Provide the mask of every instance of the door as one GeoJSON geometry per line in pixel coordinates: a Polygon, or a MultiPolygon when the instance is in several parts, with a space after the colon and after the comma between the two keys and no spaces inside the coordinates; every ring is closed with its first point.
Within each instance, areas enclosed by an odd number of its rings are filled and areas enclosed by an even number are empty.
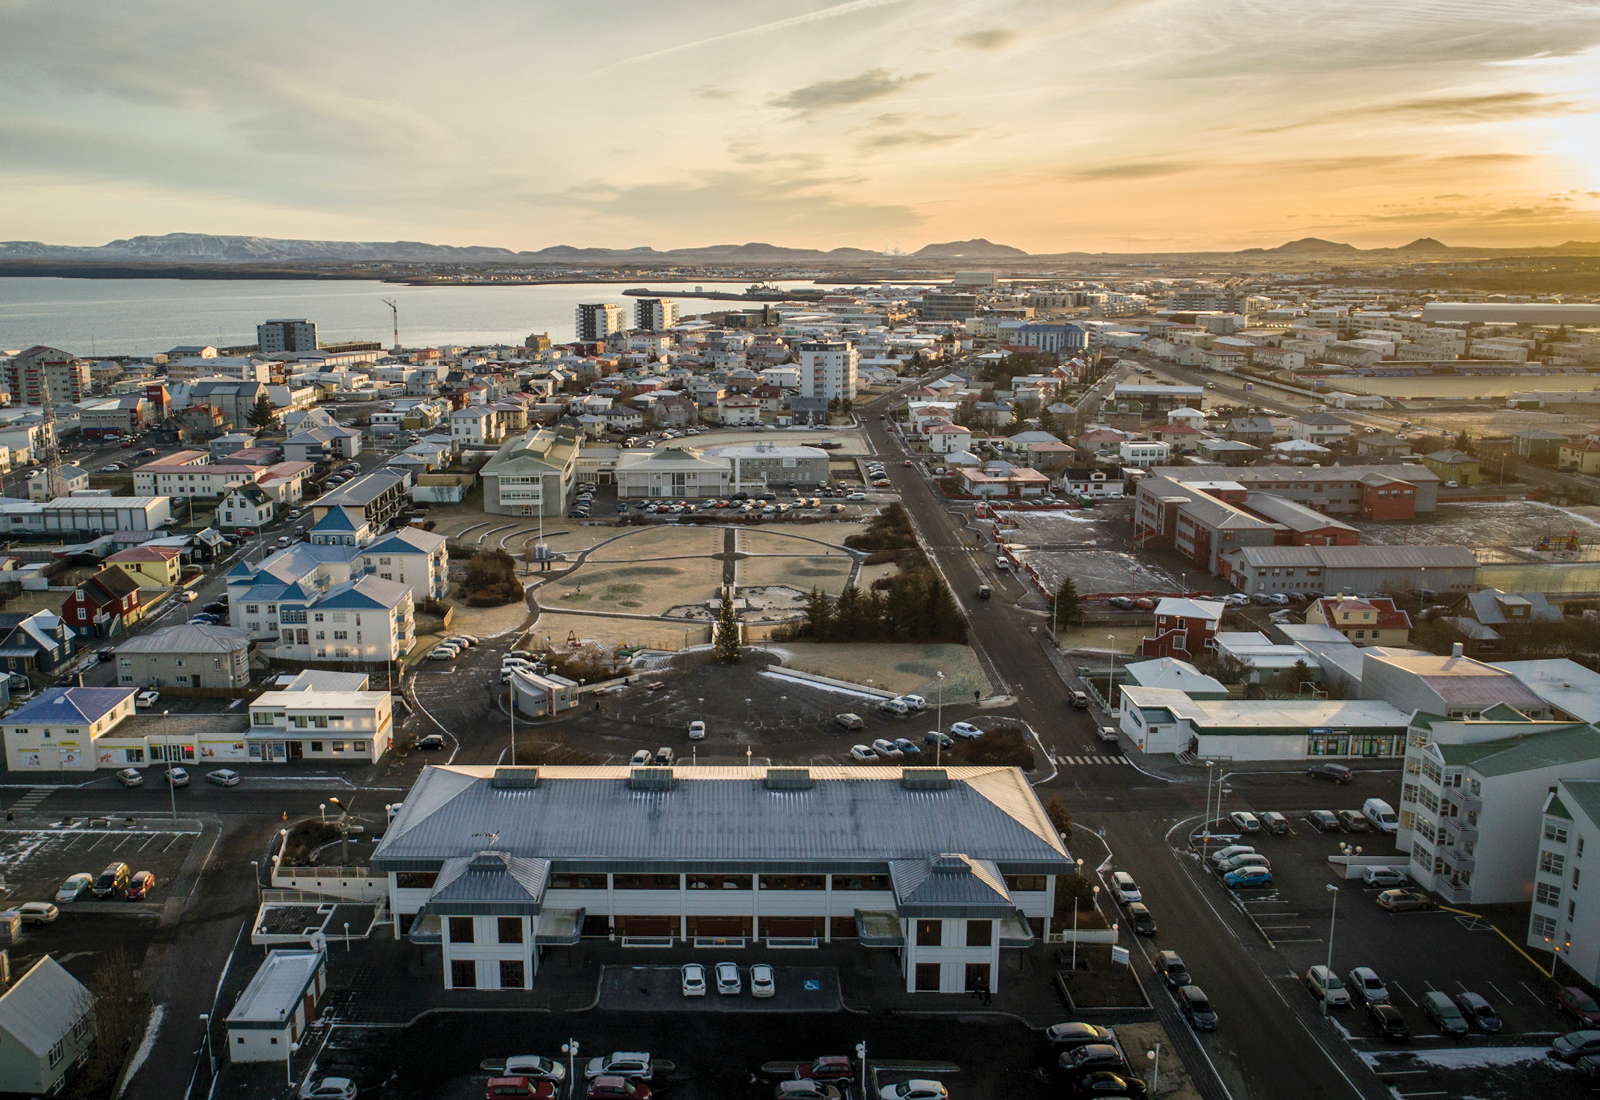
{"type": "Polygon", "coordinates": [[[453,988],[477,988],[476,964],[474,960],[469,959],[461,960],[452,960],[451,969],[452,976],[451,981],[453,988]]]}
{"type": "Polygon", "coordinates": [[[519,959],[513,960],[505,959],[499,961],[499,984],[501,989],[526,989],[524,961],[519,959]]]}
{"type": "Polygon", "coordinates": [[[990,963],[968,963],[965,967],[965,980],[964,989],[969,992],[979,989],[990,989],[990,963]]]}
{"type": "Polygon", "coordinates": [[[298,760],[303,758],[304,750],[304,743],[300,741],[292,741],[287,743],[290,760],[298,760]]]}

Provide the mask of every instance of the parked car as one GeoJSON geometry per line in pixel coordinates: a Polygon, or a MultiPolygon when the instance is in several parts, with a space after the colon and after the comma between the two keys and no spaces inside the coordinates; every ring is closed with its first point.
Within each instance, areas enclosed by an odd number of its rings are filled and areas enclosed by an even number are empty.
{"type": "Polygon", "coordinates": [[[637,1052],[614,1052],[608,1055],[591,1058],[586,1064],[585,1075],[590,1080],[604,1076],[622,1076],[647,1081],[653,1078],[653,1066],[650,1054],[637,1052]]]}
{"type": "Polygon", "coordinates": [[[1558,1037],[1552,1041],[1550,1053],[1555,1057],[1570,1064],[1582,1057],[1600,1055],[1600,1030],[1585,1029],[1571,1032],[1558,1037]]]}
{"type": "Polygon", "coordinates": [[[900,716],[908,715],[911,711],[910,707],[898,698],[892,698],[881,701],[876,709],[883,712],[900,716]]]}
{"type": "Polygon", "coordinates": [[[906,1082],[886,1086],[879,1089],[878,1094],[881,1100],[947,1100],[948,1092],[940,1082],[928,1079],[913,1079],[906,1082]]]}
{"type": "Polygon", "coordinates": [[[1143,1080],[1136,1076],[1125,1077],[1111,1071],[1094,1071],[1075,1078],[1071,1084],[1071,1095],[1075,1097],[1106,1097],[1121,1100],[1146,1096],[1147,1089],[1143,1080]]]}
{"type": "MultiPolygon", "coordinates": [[[[427,659],[432,660],[451,660],[458,656],[458,652],[449,647],[442,646],[433,648],[427,655],[427,659]]],[[[502,683],[506,680],[509,675],[507,671],[503,669],[502,674],[502,683]]]]}
{"type": "Polygon", "coordinates": [[[1247,811],[1235,811],[1229,815],[1229,819],[1242,833],[1253,834],[1261,831],[1261,824],[1256,815],[1247,811]]]}
{"type": "Polygon", "coordinates": [[[1484,1034],[1498,1034],[1503,1030],[1503,1023],[1487,1000],[1479,994],[1469,991],[1465,991],[1456,995],[1454,1001],[1472,1028],[1484,1034]]]}
{"type": "Polygon", "coordinates": [[[1255,867],[1270,871],[1271,867],[1270,861],[1264,856],[1258,853],[1245,853],[1230,858],[1219,866],[1220,873],[1225,874],[1249,867],[1255,867]]]}
{"type": "Polygon", "coordinates": [[[1104,743],[1117,744],[1119,741],[1119,732],[1117,728],[1113,726],[1099,726],[1098,731],[1099,739],[1104,743]]]}
{"type": "Polygon", "coordinates": [[[1362,878],[1364,884],[1369,887],[1377,887],[1390,888],[1404,885],[1408,881],[1406,873],[1392,867],[1368,867],[1363,869],[1362,878]]]}
{"type": "Polygon", "coordinates": [[[1253,846],[1240,844],[1233,844],[1211,853],[1210,858],[1214,865],[1219,867],[1233,857],[1244,854],[1253,854],[1257,851],[1253,846]]]}
{"type": "Polygon", "coordinates": [[[116,774],[116,780],[125,787],[137,787],[143,785],[144,777],[140,772],[133,768],[121,769],[116,774]]]}
{"type": "Polygon", "coordinates": [[[564,1082],[567,1076],[567,1067],[561,1062],[544,1056],[526,1055],[517,1055],[507,1059],[501,1073],[507,1076],[522,1076],[538,1081],[564,1082]]]}
{"type": "Polygon", "coordinates": [[[630,767],[641,767],[650,766],[653,761],[653,756],[649,749],[640,749],[635,751],[631,758],[630,763],[630,767]]]}
{"type": "Polygon", "coordinates": [[[688,733],[689,739],[694,740],[704,739],[706,732],[706,722],[699,720],[689,722],[688,733]]]}
{"type": "Polygon", "coordinates": [[[1074,708],[1085,709],[1090,705],[1089,698],[1086,692],[1079,690],[1075,690],[1071,692],[1071,704],[1074,708]]]}
{"type": "Polygon", "coordinates": [[[153,689],[140,692],[135,698],[136,708],[147,708],[153,706],[160,698],[160,692],[153,689]]]}
{"type": "Polygon", "coordinates": [[[922,751],[919,745],[907,738],[900,737],[893,739],[892,744],[905,756],[920,756],[922,751]]]}
{"type": "Polygon", "coordinates": [[[1581,1026],[1600,1026],[1600,1005],[1596,1001],[1580,988],[1575,986],[1567,986],[1558,990],[1555,998],[1558,1009],[1574,1018],[1581,1026]]]}
{"type": "Polygon", "coordinates": [[[777,1083],[774,1093],[775,1100],[843,1100],[844,1093],[839,1086],[808,1078],[781,1081],[777,1083]]]}
{"type": "Polygon", "coordinates": [[[439,734],[430,734],[424,736],[417,741],[417,748],[422,751],[437,751],[442,750],[447,746],[444,737],[439,734]]]}
{"type": "Polygon", "coordinates": [[[1319,1002],[1325,1001],[1329,1007],[1349,1007],[1350,997],[1339,978],[1327,966],[1318,964],[1309,968],[1304,977],[1305,986],[1319,1002]]]}
{"type": "Polygon", "coordinates": [[[1188,983],[1178,990],[1178,1000],[1185,1017],[1195,1030],[1216,1030],[1218,1021],[1217,1015],[1200,987],[1188,983]]]}
{"type": "Polygon", "coordinates": [[[170,787],[184,787],[190,784],[191,778],[187,770],[181,767],[168,766],[165,775],[170,787]]]}
{"type": "Polygon", "coordinates": [[[662,746],[657,749],[654,758],[654,765],[660,767],[669,767],[673,765],[675,756],[674,750],[668,746],[662,746]]]}
{"type": "Polygon", "coordinates": [[[1158,972],[1169,990],[1176,990],[1191,983],[1189,973],[1182,959],[1175,951],[1164,950],[1159,953],[1157,966],[1158,972]]]}
{"type": "Polygon", "coordinates": [[[1060,1054],[1057,1060],[1058,1068],[1071,1077],[1098,1071],[1107,1071],[1123,1074],[1129,1073],[1129,1066],[1116,1046],[1096,1043],[1082,1046],[1060,1054]]]}
{"type": "Polygon", "coordinates": [[[875,750],[868,745],[858,744],[851,748],[850,755],[853,760],[863,763],[874,763],[879,762],[879,757],[875,750]]]}
{"type": "Polygon", "coordinates": [[[59,910],[54,903],[34,901],[25,903],[18,907],[17,911],[24,925],[53,923],[59,917],[59,910]]]}
{"type": "Polygon", "coordinates": [[[913,694],[909,694],[898,697],[903,702],[915,712],[919,712],[925,709],[927,705],[926,701],[923,697],[913,694]]]}
{"type": "Polygon", "coordinates": [[[1391,1000],[1386,987],[1374,970],[1368,967],[1356,967],[1348,975],[1349,987],[1367,1003],[1383,1003],[1391,1000]]]}
{"type": "Polygon", "coordinates": [[[230,769],[219,769],[207,773],[205,778],[209,782],[226,787],[238,786],[242,778],[239,773],[230,769]]]}
{"type": "Polygon", "coordinates": [[[1150,936],[1156,935],[1158,929],[1150,910],[1141,901],[1127,905],[1129,923],[1136,934],[1150,936]]]}
{"type": "Polygon", "coordinates": [[[1142,901],[1142,895],[1133,877],[1126,872],[1118,872],[1112,874],[1112,888],[1118,900],[1125,905],[1142,901]]]}
{"type": "Polygon", "coordinates": [[[108,865],[96,879],[92,889],[96,897],[109,898],[125,889],[132,872],[127,864],[118,862],[108,865]]]}
{"type": "Polygon", "coordinates": [[[800,1063],[795,1072],[795,1080],[810,1080],[833,1081],[848,1084],[854,1081],[855,1077],[854,1067],[849,1058],[841,1055],[819,1056],[808,1063],[800,1063]]]}
{"type": "Polygon", "coordinates": [[[1369,1002],[1366,1007],[1366,1014],[1381,1038],[1396,1040],[1410,1039],[1409,1028],[1402,1013],[1391,1004],[1369,1002]]]}
{"type": "Polygon", "coordinates": [[[1363,804],[1362,813],[1374,829],[1387,834],[1395,834],[1398,828],[1398,818],[1392,807],[1382,798],[1368,798],[1363,804]]]}
{"type": "Polygon", "coordinates": [[[326,1077],[306,1082],[299,1094],[300,1100],[354,1100],[357,1095],[357,1087],[351,1079],[340,1077],[326,1077]]]}
{"type": "Polygon", "coordinates": [[[775,996],[775,978],[773,968],[767,963],[756,963],[751,966],[749,972],[751,993],[753,997],[762,998],[775,996]]]}
{"type": "Polygon", "coordinates": [[[1267,811],[1258,815],[1258,819],[1266,832],[1273,835],[1287,835],[1290,830],[1288,819],[1281,813],[1274,811],[1267,811]]]}
{"type": "Polygon", "coordinates": [[[1057,1048],[1071,1049],[1091,1044],[1110,1044],[1114,1042],[1114,1036],[1110,1029],[1089,1023],[1073,1021],[1052,1025],[1046,1028],[1045,1037],[1048,1043],[1057,1048]]]}
{"type": "Polygon", "coordinates": [[[718,993],[724,995],[739,995],[742,991],[742,980],[737,964],[725,961],[715,964],[715,976],[718,993]]]}
{"type": "Polygon", "coordinates": [[[1335,832],[1339,830],[1339,818],[1329,810],[1314,810],[1307,813],[1307,821],[1320,832],[1335,832]]]}
{"type": "Polygon", "coordinates": [[[639,1081],[619,1076],[602,1076],[591,1081],[586,1095],[591,1100],[650,1100],[652,1093],[650,1087],[639,1081]]]}
{"type": "Polygon", "coordinates": [[[1308,770],[1308,775],[1313,778],[1329,780],[1341,784],[1349,783],[1353,778],[1353,772],[1346,766],[1333,763],[1321,763],[1311,766],[1308,770]]]}
{"type": "Polygon", "coordinates": [[[1434,903],[1419,891],[1408,889],[1392,889],[1381,892],[1376,899],[1378,905],[1391,913],[1415,910],[1426,910],[1434,907],[1434,903]]]}
{"type": "Polygon", "coordinates": [[[125,895],[128,900],[140,900],[148,896],[155,884],[155,877],[151,871],[139,871],[131,877],[125,891],[125,895]]]}
{"type": "Polygon", "coordinates": [[[1264,867],[1250,866],[1228,872],[1223,879],[1225,885],[1231,889],[1252,888],[1264,888],[1272,885],[1272,879],[1270,871],[1264,867]]]}
{"type": "Polygon", "coordinates": [[[1469,1029],[1467,1019],[1458,1006],[1448,995],[1436,990],[1423,992],[1421,1006],[1426,1017],[1445,1035],[1465,1035],[1469,1029]]]}
{"type": "Polygon", "coordinates": [[[1336,812],[1336,816],[1341,826],[1349,832],[1367,832],[1369,828],[1369,823],[1363,814],[1357,810],[1341,810],[1336,812]]]}
{"type": "Polygon", "coordinates": [[[682,966],[682,994],[686,997],[704,996],[706,992],[706,982],[704,965],[697,963],[690,963],[682,966]]]}
{"type": "Polygon", "coordinates": [[[93,876],[87,873],[75,873],[68,877],[56,893],[55,900],[58,904],[75,902],[92,889],[95,880],[93,876]]]}
{"type": "Polygon", "coordinates": [[[892,741],[880,738],[873,741],[872,748],[878,756],[889,759],[901,759],[904,755],[895,745],[892,741]]]}
{"type": "Polygon", "coordinates": [[[950,729],[950,734],[960,740],[976,740],[983,735],[982,729],[966,722],[955,722],[950,729]]]}
{"type": "Polygon", "coordinates": [[[840,713],[835,716],[835,724],[848,731],[860,730],[864,725],[863,720],[857,715],[853,713],[840,713]]]}

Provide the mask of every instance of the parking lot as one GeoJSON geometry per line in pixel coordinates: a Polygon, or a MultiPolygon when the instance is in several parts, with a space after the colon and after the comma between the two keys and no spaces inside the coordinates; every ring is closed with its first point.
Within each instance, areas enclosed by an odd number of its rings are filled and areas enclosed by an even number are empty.
{"type": "Polygon", "coordinates": [[[131,907],[159,908],[172,881],[189,853],[197,833],[165,831],[143,825],[124,829],[119,818],[115,826],[37,830],[0,830],[0,872],[4,877],[4,904],[12,905],[27,901],[52,900],[64,880],[78,872],[96,875],[109,864],[123,861],[135,872],[148,870],[155,875],[155,887],[145,902],[129,902],[120,898],[103,901],[90,898],[63,906],[63,911],[101,912],[108,907],[123,909],[131,907]]]}
{"type": "MultiPolygon", "coordinates": [[[[1198,859],[1189,860],[1190,871],[1214,905],[1235,904],[1284,965],[1269,977],[1302,1016],[1315,1018],[1321,1004],[1303,982],[1308,968],[1328,963],[1331,932],[1333,970],[1348,987],[1350,970],[1361,965],[1375,970],[1412,1033],[1410,1041],[1380,1039],[1359,994],[1351,990],[1351,1007],[1331,1009],[1330,1031],[1404,1095],[1513,1096],[1534,1080],[1557,1082],[1563,1090],[1576,1084],[1572,1074],[1543,1055],[1551,1039],[1579,1026],[1558,1012],[1552,1000],[1556,985],[1497,933],[1492,924],[1519,942],[1527,918],[1526,907],[1497,907],[1492,913],[1475,915],[1474,907],[1388,913],[1375,902],[1380,890],[1335,873],[1327,861],[1344,844],[1360,847],[1364,856],[1393,852],[1393,840],[1375,832],[1319,831],[1300,812],[1287,814],[1291,831],[1286,835],[1253,834],[1236,841],[1223,837],[1212,842],[1210,851],[1234,842],[1251,845],[1271,861],[1271,887],[1229,892],[1216,872],[1202,869],[1198,859]],[[1453,997],[1468,990],[1484,997],[1504,1023],[1499,1035],[1445,1036],[1422,1009],[1423,995],[1432,990],[1453,997]]],[[[1327,789],[1330,810],[1361,803],[1348,787],[1327,789]]],[[[1394,851],[1394,866],[1405,869],[1404,855],[1394,851]]]]}

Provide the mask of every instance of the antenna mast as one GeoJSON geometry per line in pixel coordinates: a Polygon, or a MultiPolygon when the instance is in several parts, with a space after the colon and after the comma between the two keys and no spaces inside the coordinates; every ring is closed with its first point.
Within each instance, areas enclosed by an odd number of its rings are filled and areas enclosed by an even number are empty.
{"type": "Polygon", "coordinates": [[[400,342],[398,336],[398,309],[396,303],[392,300],[384,299],[383,302],[391,309],[393,316],[393,320],[394,344],[392,350],[395,354],[401,351],[400,342]]]}

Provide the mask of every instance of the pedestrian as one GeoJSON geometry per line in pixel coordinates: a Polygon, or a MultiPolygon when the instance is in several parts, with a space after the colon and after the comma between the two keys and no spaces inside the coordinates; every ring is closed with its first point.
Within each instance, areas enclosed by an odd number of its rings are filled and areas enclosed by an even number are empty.
{"type": "Polygon", "coordinates": [[[992,994],[988,986],[987,981],[982,983],[983,1002],[986,1006],[992,1003],[992,994]]]}

